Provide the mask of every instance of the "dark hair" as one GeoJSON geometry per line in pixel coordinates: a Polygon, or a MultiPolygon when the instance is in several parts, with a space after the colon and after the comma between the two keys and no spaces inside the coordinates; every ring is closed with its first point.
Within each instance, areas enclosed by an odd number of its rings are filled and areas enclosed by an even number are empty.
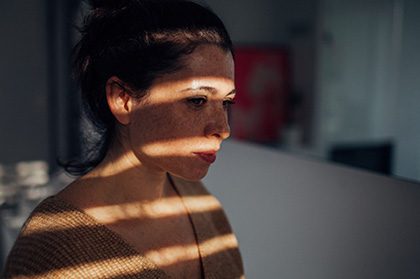
{"type": "Polygon", "coordinates": [[[92,134],[85,133],[84,157],[64,164],[65,170],[74,175],[82,175],[89,171],[103,160],[115,135],[115,120],[107,104],[105,90],[105,85],[110,76],[116,76],[136,92],[136,97],[140,98],[145,95],[155,79],[160,76],[182,68],[181,58],[190,53],[198,46],[204,44],[213,44],[233,53],[232,43],[224,25],[217,15],[208,8],[187,0],[90,0],[91,8],[89,13],[84,19],[83,25],[80,29],[81,38],[74,50],[74,73],[80,84],[85,117],[89,120],[94,131],[98,135],[96,139],[89,138],[92,134]]]}

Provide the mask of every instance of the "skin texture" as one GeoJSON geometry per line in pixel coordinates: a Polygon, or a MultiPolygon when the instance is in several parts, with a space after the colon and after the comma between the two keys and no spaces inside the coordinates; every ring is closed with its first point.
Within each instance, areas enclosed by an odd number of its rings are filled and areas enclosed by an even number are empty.
{"type": "Polygon", "coordinates": [[[162,76],[155,80],[145,97],[139,100],[133,97],[132,90],[117,77],[111,77],[105,86],[108,104],[118,123],[116,138],[104,160],[93,170],[64,189],[58,196],[76,206],[118,234],[141,253],[148,251],[158,251],[153,253],[154,261],[174,278],[200,278],[200,263],[196,245],[186,245],[190,248],[178,252],[181,257],[198,259],[187,264],[165,264],[165,260],[174,257],[163,253],[161,248],[177,244],[181,247],[186,247],[185,243],[192,244],[196,243],[189,219],[180,199],[168,181],[167,173],[188,180],[195,181],[204,178],[211,164],[196,153],[214,153],[218,151],[223,140],[229,137],[230,130],[228,125],[227,112],[228,104],[233,100],[235,92],[234,81],[234,65],[231,53],[211,45],[201,45],[182,59],[184,67],[176,72],[162,76]],[[167,220],[158,214],[164,210],[168,214],[175,217],[167,220]]]}
{"type": "Polygon", "coordinates": [[[233,99],[233,95],[227,95],[234,90],[232,57],[216,47],[205,46],[198,49],[185,60],[186,67],[182,70],[170,75],[159,78],[152,87],[149,94],[139,102],[134,102],[130,114],[130,123],[122,129],[124,148],[133,151],[134,158],[130,159],[133,165],[138,165],[138,161],[153,171],[166,171],[176,176],[191,180],[198,180],[204,177],[210,165],[193,153],[197,152],[216,151],[220,148],[221,142],[229,136],[229,127],[227,121],[226,103],[233,99]]]}

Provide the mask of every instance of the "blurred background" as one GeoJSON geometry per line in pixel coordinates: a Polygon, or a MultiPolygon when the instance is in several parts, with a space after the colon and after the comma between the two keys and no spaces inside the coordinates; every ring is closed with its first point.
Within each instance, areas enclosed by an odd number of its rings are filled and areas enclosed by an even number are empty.
{"type": "MultiPolygon", "coordinates": [[[[272,152],[281,151],[307,158],[344,164],[411,181],[420,181],[420,77],[420,1],[416,0],[218,0],[206,0],[207,4],[221,17],[231,35],[237,50],[236,65],[238,100],[232,112],[233,138],[267,147],[272,152]]],[[[77,0],[16,0],[0,2],[0,35],[2,39],[0,46],[0,147],[0,180],[3,215],[3,230],[18,230],[23,219],[16,220],[11,217],[24,216],[37,201],[72,180],[58,171],[57,158],[68,159],[76,156],[82,151],[79,90],[71,78],[70,57],[72,48],[78,37],[76,27],[87,5],[77,0]],[[24,203],[16,208],[17,200],[24,203]]]]}

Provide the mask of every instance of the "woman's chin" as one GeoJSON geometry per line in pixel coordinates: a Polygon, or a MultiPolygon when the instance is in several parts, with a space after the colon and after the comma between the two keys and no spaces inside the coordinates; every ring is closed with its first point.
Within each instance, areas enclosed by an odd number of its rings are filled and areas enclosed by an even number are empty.
{"type": "Polygon", "coordinates": [[[205,177],[208,172],[208,168],[204,170],[203,169],[199,170],[192,170],[188,172],[176,173],[174,173],[170,172],[170,174],[174,176],[188,181],[195,182],[199,181],[205,177]]]}

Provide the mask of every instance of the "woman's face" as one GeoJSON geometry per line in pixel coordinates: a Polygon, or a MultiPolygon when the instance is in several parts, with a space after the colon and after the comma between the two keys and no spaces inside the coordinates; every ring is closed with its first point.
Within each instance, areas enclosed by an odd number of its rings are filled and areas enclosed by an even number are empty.
{"type": "Polygon", "coordinates": [[[234,76],[234,65],[231,53],[227,52],[216,46],[204,45],[196,48],[194,52],[184,58],[184,66],[181,70],[162,76],[156,80],[145,97],[135,104],[130,116],[130,122],[127,127],[129,146],[139,163],[153,170],[164,171],[189,180],[199,180],[205,176],[211,163],[214,162],[222,141],[228,137],[230,133],[227,116],[228,107],[232,102],[235,95],[234,76]]]}

